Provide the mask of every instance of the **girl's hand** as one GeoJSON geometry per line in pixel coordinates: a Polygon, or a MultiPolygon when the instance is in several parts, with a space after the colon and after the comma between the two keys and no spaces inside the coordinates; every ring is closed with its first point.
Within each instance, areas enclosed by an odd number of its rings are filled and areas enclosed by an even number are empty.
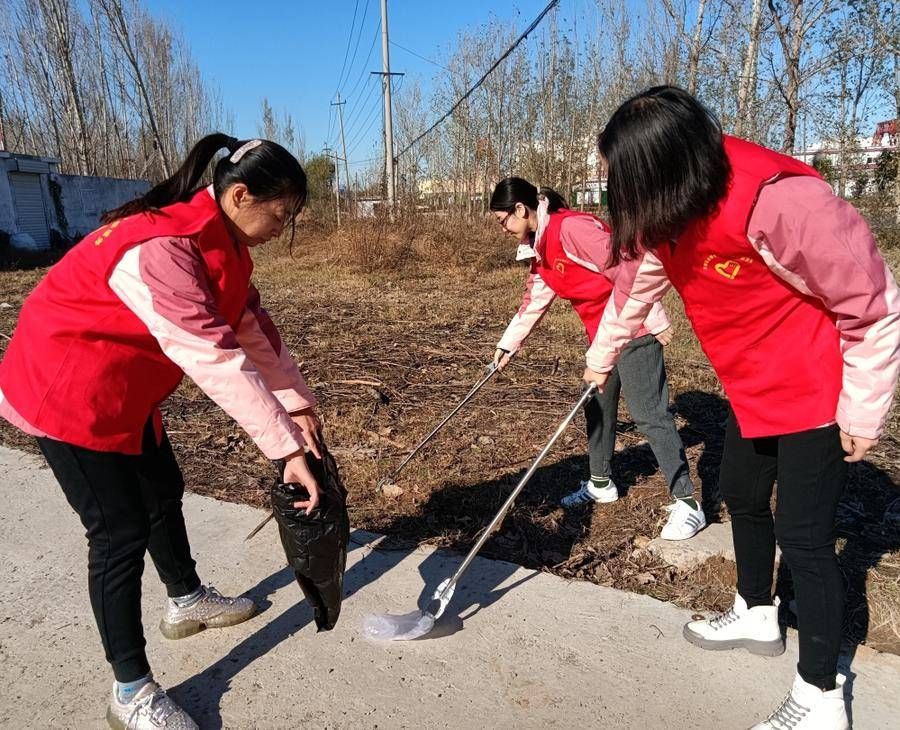
{"type": "Polygon", "coordinates": [[[283,479],[285,483],[298,483],[306,488],[310,496],[309,500],[295,502],[293,506],[297,509],[305,509],[307,516],[315,509],[319,502],[320,496],[319,488],[307,465],[303,451],[299,451],[287,458],[283,479]]]}
{"type": "Polygon", "coordinates": [[[310,450],[317,458],[322,459],[321,455],[319,435],[321,425],[313,407],[310,407],[291,414],[291,418],[301,430],[305,441],[310,450]]]}
{"type": "Polygon", "coordinates": [[[856,436],[852,436],[841,430],[840,435],[841,444],[843,449],[848,455],[843,460],[851,463],[861,461],[870,449],[871,449],[878,443],[878,439],[872,439],[856,436]]]}
{"type": "Polygon", "coordinates": [[[586,368],[583,375],[583,381],[589,384],[592,383],[596,384],[599,392],[602,392],[609,375],[608,373],[599,373],[588,368],[586,368]]]}
{"type": "Polygon", "coordinates": [[[668,328],[654,335],[660,344],[664,347],[668,346],[672,342],[674,334],[674,328],[670,325],[668,328]]]}
{"type": "Polygon", "coordinates": [[[500,348],[497,348],[494,354],[493,362],[498,371],[502,371],[511,360],[512,354],[505,350],[500,348]]]}

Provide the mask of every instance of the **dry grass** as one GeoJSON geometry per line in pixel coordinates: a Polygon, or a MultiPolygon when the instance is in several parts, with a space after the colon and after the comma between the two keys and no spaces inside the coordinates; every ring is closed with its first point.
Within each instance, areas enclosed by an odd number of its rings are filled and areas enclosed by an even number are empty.
{"type": "MultiPolygon", "coordinates": [[[[499,239],[493,226],[457,231],[442,219],[388,223],[356,222],[339,233],[310,229],[299,232],[291,259],[284,244],[274,244],[257,255],[256,282],[287,343],[319,399],[328,440],[341,465],[351,496],[351,517],[356,527],[384,532],[401,544],[427,543],[465,550],[500,504],[579,393],[584,347],[583,330],[568,306],[555,305],[522,354],[401,475],[399,497],[384,497],[375,485],[478,378],[521,294],[524,269],[512,263],[510,241],[499,239]]],[[[649,449],[621,410],[615,480],[629,490],[628,497],[612,505],[566,512],[557,507],[558,499],[587,473],[582,423],[568,431],[485,550],[486,554],[565,576],[644,593],[694,609],[722,609],[733,596],[734,565],[724,560],[711,561],[684,576],[643,549],[665,521],[666,490],[649,449]]],[[[900,573],[900,493],[896,492],[898,409],[894,407],[885,437],[866,464],[855,466],[840,515],[842,564],[850,586],[848,637],[900,653],[898,577],[900,573]]],[[[271,468],[245,435],[191,383],[185,383],[166,405],[166,422],[191,490],[222,499],[264,505],[271,468]]],[[[709,496],[715,492],[725,406],[720,386],[686,323],[676,296],[667,303],[679,331],[666,356],[676,421],[684,441],[696,484],[709,496]]],[[[21,302],[43,271],[0,273],[5,309],[0,309],[0,333],[10,334],[21,302]]],[[[0,442],[33,449],[29,440],[0,423],[0,442]]],[[[900,270],[900,250],[888,251],[894,271],[900,270]]]]}

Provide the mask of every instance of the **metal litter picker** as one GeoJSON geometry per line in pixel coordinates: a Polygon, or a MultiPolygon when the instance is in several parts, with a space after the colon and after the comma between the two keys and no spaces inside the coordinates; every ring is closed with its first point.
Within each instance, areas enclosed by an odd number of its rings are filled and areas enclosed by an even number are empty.
{"type": "MultiPolygon", "coordinates": [[[[390,475],[380,480],[378,484],[379,488],[392,482],[412,459],[482,388],[489,381],[500,371],[494,362],[487,366],[485,375],[475,384],[469,392],[438,425],[429,432],[390,475]]],[[[263,529],[275,516],[274,512],[270,512],[243,540],[247,541],[251,539],[263,529]]]]}
{"type": "Polygon", "coordinates": [[[392,483],[403,469],[422,448],[479,392],[482,387],[498,373],[499,369],[494,362],[487,366],[486,373],[473,387],[469,392],[438,425],[429,432],[390,475],[382,479],[378,484],[379,488],[387,484],[392,483]]]}
{"type": "Polygon", "coordinates": [[[381,614],[370,614],[363,619],[363,634],[370,639],[399,641],[416,639],[429,633],[446,609],[454,593],[457,583],[485,543],[502,522],[515,500],[529,481],[542,461],[584,405],[597,392],[597,385],[592,383],[585,390],[580,399],[561,423],[526,473],[521,479],[454,574],[439,584],[432,597],[425,611],[414,611],[403,615],[381,614]]]}

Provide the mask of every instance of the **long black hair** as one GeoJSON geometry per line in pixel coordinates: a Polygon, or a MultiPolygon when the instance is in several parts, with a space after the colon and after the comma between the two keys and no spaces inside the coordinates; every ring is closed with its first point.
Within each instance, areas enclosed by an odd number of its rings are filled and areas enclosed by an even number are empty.
{"type": "Polygon", "coordinates": [[[643,248],[651,249],[680,235],[692,220],[708,216],[726,194],[730,176],[730,166],[724,151],[721,126],[714,114],[686,91],[672,86],[656,86],[642,92],[623,103],[615,112],[599,136],[598,145],[608,167],[608,208],[613,231],[612,262],[636,257],[643,248]]]}
{"type": "Polygon", "coordinates": [[[213,173],[213,187],[216,199],[220,200],[226,189],[231,185],[239,182],[246,185],[249,193],[260,201],[286,200],[286,220],[293,222],[305,204],[307,197],[307,180],[305,172],[296,158],[282,146],[274,142],[263,140],[246,150],[236,163],[231,160],[232,155],[247,142],[221,133],[213,133],[202,138],[193,147],[182,164],[171,177],[159,183],[142,196],[103,214],[101,221],[105,223],[141,212],[154,211],[171,204],[189,200],[197,190],[203,174],[219,150],[227,149],[229,154],[223,157],[216,163],[213,173]]]}
{"type": "Polygon", "coordinates": [[[567,209],[568,205],[563,197],[551,188],[545,187],[538,188],[523,178],[515,177],[507,177],[499,182],[495,187],[490,200],[489,207],[491,211],[506,212],[513,212],[517,203],[521,203],[532,210],[536,210],[539,203],[539,197],[547,198],[549,212],[554,212],[561,209],[567,209]]]}

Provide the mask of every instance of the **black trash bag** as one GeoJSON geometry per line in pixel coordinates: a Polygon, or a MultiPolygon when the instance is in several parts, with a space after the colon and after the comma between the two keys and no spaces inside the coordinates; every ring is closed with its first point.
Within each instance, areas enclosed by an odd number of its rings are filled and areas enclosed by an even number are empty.
{"type": "Polygon", "coordinates": [[[275,461],[278,476],[271,490],[272,506],[289,567],[293,569],[297,582],[314,610],[314,618],[319,631],[333,629],[339,617],[343,594],[343,579],[349,535],[349,519],[346,507],[346,491],[343,487],[335,460],[322,444],[320,448],[324,459],[317,459],[310,451],[305,454],[307,464],[320,489],[320,502],[309,516],[304,509],[293,508],[294,502],[309,500],[308,491],[301,484],[283,483],[285,461],[275,461]]]}

